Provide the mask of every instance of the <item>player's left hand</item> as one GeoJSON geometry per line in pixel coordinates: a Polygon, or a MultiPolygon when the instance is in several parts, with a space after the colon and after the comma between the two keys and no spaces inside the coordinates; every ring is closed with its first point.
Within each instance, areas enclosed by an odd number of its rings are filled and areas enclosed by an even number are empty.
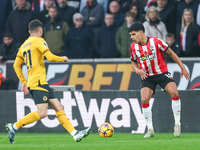
{"type": "Polygon", "coordinates": [[[182,69],[181,70],[181,77],[182,79],[183,75],[185,76],[186,80],[190,80],[190,77],[188,71],[184,68],[182,69]]]}
{"type": "Polygon", "coordinates": [[[24,84],[21,91],[24,92],[24,93],[26,96],[29,92],[29,88],[28,90],[27,84],[24,84]]]}

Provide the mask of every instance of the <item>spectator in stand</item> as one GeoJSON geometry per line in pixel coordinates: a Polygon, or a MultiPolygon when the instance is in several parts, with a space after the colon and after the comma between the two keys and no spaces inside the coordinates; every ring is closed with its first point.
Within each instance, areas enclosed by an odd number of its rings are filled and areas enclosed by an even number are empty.
{"type": "Polygon", "coordinates": [[[93,42],[95,35],[95,34],[90,26],[84,24],[83,22],[83,18],[82,14],[78,13],[75,13],[73,17],[73,21],[75,26],[71,28],[70,29],[66,36],[64,41],[65,49],[65,55],[69,58],[90,58],[92,57],[93,49],[93,42]]]}
{"type": "MultiPolygon", "coordinates": [[[[31,4],[31,9],[37,13],[37,14],[44,10],[45,10],[45,0],[26,0],[29,1],[31,4]]],[[[53,0],[53,4],[55,4],[52,6],[56,6],[56,0],[53,0]]]]}
{"type": "Polygon", "coordinates": [[[154,6],[150,6],[148,10],[147,11],[145,18],[147,21],[146,20],[143,24],[145,28],[145,35],[148,36],[153,37],[157,37],[163,40],[164,41],[165,41],[167,33],[166,27],[164,23],[159,19],[159,13],[156,7],[154,6]]]}
{"type": "Polygon", "coordinates": [[[195,23],[193,16],[193,11],[189,8],[185,8],[187,9],[184,9],[182,17],[182,24],[180,25],[176,25],[178,26],[177,29],[176,37],[178,42],[180,43],[181,50],[180,57],[199,57],[200,55],[200,35],[200,26],[195,23]]]}
{"type": "Polygon", "coordinates": [[[148,12],[147,11],[150,6],[154,6],[157,7],[157,5],[156,0],[148,0],[145,7],[144,8],[144,12],[148,12]]]}
{"type": "MultiPolygon", "coordinates": [[[[108,14],[107,13],[108,1],[109,0],[97,0],[97,2],[103,6],[104,11],[104,15],[108,14]]],[[[81,0],[79,12],[82,12],[82,10],[84,7],[89,5],[89,4],[88,0],[81,0]]]]}
{"type": "Polygon", "coordinates": [[[67,23],[59,18],[58,16],[58,12],[56,7],[55,6],[51,6],[48,13],[50,18],[50,21],[46,23],[46,25],[44,27],[44,38],[46,41],[49,47],[50,51],[54,54],[61,56],[65,55],[64,54],[64,39],[69,29],[69,27],[67,23]]]}
{"type": "Polygon", "coordinates": [[[0,49],[0,62],[3,62],[9,60],[15,60],[16,55],[20,46],[20,43],[17,43],[13,38],[12,34],[10,33],[4,33],[3,38],[3,44],[1,44],[0,49]]]}
{"type": "Polygon", "coordinates": [[[36,17],[35,13],[31,10],[31,7],[29,2],[26,2],[26,0],[16,0],[17,8],[10,13],[7,20],[6,28],[7,32],[11,33],[16,41],[17,42],[19,42],[21,44],[27,39],[29,35],[28,30],[28,23],[36,17]]]}
{"type": "MultiPolygon", "coordinates": [[[[120,7],[120,13],[121,11],[124,15],[128,10],[129,12],[129,7],[132,2],[132,0],[108,0],[108,5],[113,1],[117,1],[119,3],[120,7]]],[[[110,13],[110,12],[109,11],[109,13],[110,13]]]]}
{"type": "Polygon", "coordinates": [[[196,20],[198,21],[196,21],[199,26],[200,24],[200,2],[198,8],[197,13],[197,17],[196,20]]]}
{"type": "Polygon", "coordinates": [[[105,20],[105,25],[102,26],[98,32],[95,38],[94,44],[95,48],[98,53],[101,59],[102,58],[115,58],[120,57],[120,53],[117,49],[115,43],[115,38],[118,28],[119,27],[114,24],[114,16],[111,14],[107,14],[105,17],[104,22],[105,20]]]}
{"type": "Polygon", "coordinates": [[[1,40],[6,28],[6,21],[10,12],[12,11],[12,4],[10,0],[0,0],[0,45],[1,45],[3,41],[1,40]]]}
{"type": "Polygon", "coordinates": [[[109,6],[109,11],[114,17],[114,21],[115,25],[121,27],[119,26],[123,25],[125,17],[125,15],[121,12],[120,11],[120,6],[118,2],[116,1],[112,1],[109,6]]]}
{"type": "MultiPolygon", "coordinates": [[[[168,33],[166,36],[166,42],[171,49],[179,56],[180,56],[180,47],[178,43],[176,43],[175,36],[173,33],[168,33]]],[[[173,60],[168,54],[164,53],[165,61],[168,62],[175,62],[173,60]]]]}
{"type": "Polygon", "coordinates": [[[54,5],[54,0],[44,0],[44,6],[45,6],[43,10],[39,12],[38,18],[43,24],[45,27],[46,22],[50,21],[49,20],[49,16],[48,12],[50,7],[54,5]]]}
{"type": "Polygon", "coordinates": [[[17,90],[17,87],[15,81],[12,79],[8,79],[2,75],[1,71],[0,74],[0,90],[17,90]]]}
{"type": "Polygon", "coordinates": [[[95,33],[97,33],[102,24],[102,21],[104,17],[104,13],[103,6],[100,4],[98,4],[97,0],[88,0],[88,6],[85,6],[82,11],[81,13],[83,16],[84,23],[85,23],[91,27],[92,27],[92,28],[95,33]]]}
{"type": "Polygon", "coordinates": [[[130,46],[132,42],[132,38],[131,40],[130,35],[128,31],[129,27],[133,24],[135,19],[135,15],[134,13],[129,11],[130,12],[126,12],[126,14],[124,15],[126,15],[124,23],[118,30],[115,38],[115,43],[119,52],[121,53],[121,58],[130,58],[130,46]]]}
{"type": "Polygon", "coordinates": [[[170,7],[168,4],[168,0],[157,0],[157,8],[159,12],[159,16],[161,20],[165,25],[167,29],[167,31],[175,34],[176,30],[175,32],[176,24],[176,17],[175,19],[176,15],[175,16],[174,12],[170,7]]]}
{"type": "Polygon", "coordinates": [[[61,20],[63,20],[68,23],[69,27],[72,27],[73,25],[73,18],[72,20],[73,15],[77,12],[76,11],[74,8],[67,5],[67,0],[57,0],[58,5],[57,9],[58,7],[58,16],[59,16],[61,20]]]}
{"type": "Polygon", "coordinates": [[[135,16],[135,21],[138,22],[143,23],[145,21],[144,16],[140,13],[140,9],[138,8],[140,8],[138,4],[139,3],[132,3],[129,8],[129,11],[133,12],[134,14],[135,12],[136,18],[135,16]]]}
{"type": "Polygon", "coordinates": [[[176,22],[177,24],[181,24],[181,20],[183,12],[183,11],[185,8],[189,8],[193,11],[194,17],[194,19],[196,19],[198,6],[198,3],[192,0],[185,0],[179,4],[178,5],[177,11],[176,22]]]}
{"type": "Polygon", "coordinates": [[[68,0],[67,3],[68,6],[72,7],[77,11],[75,12],[79,12],[80,4],[82,0],[68,0]]]}

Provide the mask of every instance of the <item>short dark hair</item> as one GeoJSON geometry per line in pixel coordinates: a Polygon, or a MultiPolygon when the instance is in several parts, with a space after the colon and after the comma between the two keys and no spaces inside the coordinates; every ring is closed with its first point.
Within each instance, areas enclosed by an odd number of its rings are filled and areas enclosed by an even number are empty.
{"type": "Polygon", "coordinates": [[[57,7],[53,6],[50,6],[49,9],[52,8],[56,10],[57,11],[58,11],[57,7]]]}
{"type": "Polygon", "coordinates": [[[43,27],[43,24],[37,19],[33,20],[29,23],[29,25],[28,26],[30,31],[33,32],[33,31],[37,31],[39,27],[43,27]]]}
{"type": "Polygon", "coordinates": [[[12,38],[13,38],[12,34],[9,32],[7,32],[3,34],[3,38],[7,37],[12,38]]]}
{"type": "Polygon", "coordinates": [[[133,23],[130,27],[128,31],[128,32],[137,31],[141,31],[145,32],[145,29],[142,23],[133,23]]]}
{"type": "Polygon", "coordinates": [[[175,35],[172,33],[168,33],[166,36],[166,38],[175,38],[175,35]]]}

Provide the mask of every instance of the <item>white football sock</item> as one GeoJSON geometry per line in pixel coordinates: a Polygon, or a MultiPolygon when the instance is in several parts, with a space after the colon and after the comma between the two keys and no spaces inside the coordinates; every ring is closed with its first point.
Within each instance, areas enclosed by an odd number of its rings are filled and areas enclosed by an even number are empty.
{"type": "Polygon", "coordinates": [[[73,130],[70,134],[73,136],[76,134],[77,130],[73,130]]]}
{"type": "Polygon", "coordinates": [[[17,126],[14,124],[13,125],[13,129],[18,130],[17,126]]]}
{"type": "Polygon", "coordinates": [[[180,120],[181,105],[181,103],[180,99],[178,100],[172,100],[172,110],[174,115],[175,125],[181,125],[180,120]]]}
{"type": "Polygon", "coordinates": [[[142,108],[143,113],[146,123],[146,124],[148,128],[149,129],[153,129],[152,116],[151,108],[149,107],[145,108],[142,108]]]}

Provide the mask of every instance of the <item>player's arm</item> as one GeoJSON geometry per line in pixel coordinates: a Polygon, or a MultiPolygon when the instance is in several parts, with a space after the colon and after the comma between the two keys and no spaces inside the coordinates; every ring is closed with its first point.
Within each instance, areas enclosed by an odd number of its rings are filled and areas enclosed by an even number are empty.
{"type": "Polygon", "coordinates": [[[180,59],[176,54],[171,48],[169,48],[164,52],[167,54],[180,66],[181,70],[181,77],[183,77],[183,74],[188,81],[190,79],[189,74],[185,67],[180,59]]]}
{"type": "Polygon", "coordinates": [[[27,87],[27,82],[22,72],[21,65],[23,64],[24,60],[22,56],[21,57],[19,53],[18,53],[14,63],[13,66],[17,76],[23,85],[22,90],[20,91],[24,92],[25,95],[29,93],[29,91],[27,87]]]}
{"type": "Polygon", "coordinates": [[[140,69],[137,63],[137,61],[132,60],[132,66],[136,73],[140,76],[142,80],[147,78],[147,74],[144,70],[146,69],[140,69]]]}
{"type": "Polygon", "coordinates": [[[44,54],[43,52],[44,56],[48,59],[47,60],[54,62],[64,62],[62,61],[67,62],[68,61],[68,57],[64,56],[63,57],[57,56],[52,53],[51,53],[49,49],[48,48],[45,52],[44,50],[44,54]]]}

